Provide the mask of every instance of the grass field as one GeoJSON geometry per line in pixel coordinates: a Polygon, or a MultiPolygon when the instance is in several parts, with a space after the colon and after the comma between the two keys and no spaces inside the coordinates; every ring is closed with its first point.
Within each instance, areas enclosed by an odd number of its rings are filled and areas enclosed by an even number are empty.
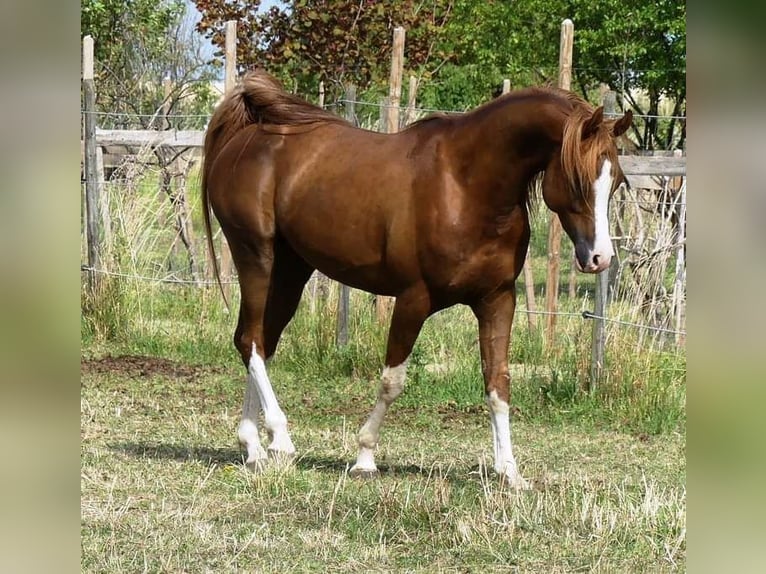
{"type": "Polygon", "coordinates": [[[89,572],[301,572],[305,571],[496,572],[684,572],[686,549],[685,432],[685,358],[679,349],[637,349],[631,334],[609,333],[607,377],[590,396],[580,390],[588,369],[590,324],[582,321],[562,322],[557,353],[544,353],[541,342],[518,317],[511,354],[514,445],[521,472],[535,487],[520,493],[506,490],[491,473],[491,436],[479,372],[475,323],[466,309],[452,309],[429,320],[411,359],[407,389],[388,413],[377,458],[383,475],[374,481],[352,480],[346,473],[356,454],[356,434],[374,400],[386,329],[376,325],[363,293],[354,293],[350,346],[338,351],[333,344],[332,304],[312,313],[303,305],[269,368],[299,454],[292,466],[270,468],[257,477],[246,473],[235,437],[243,392],[244,372],[231,346],[232,317],[222,312],[215,291],[145,288],[143,294],[125,283],[110,287],[112,306],[93,310],[84,305],[81,414],[82,570],[89,572]]]}

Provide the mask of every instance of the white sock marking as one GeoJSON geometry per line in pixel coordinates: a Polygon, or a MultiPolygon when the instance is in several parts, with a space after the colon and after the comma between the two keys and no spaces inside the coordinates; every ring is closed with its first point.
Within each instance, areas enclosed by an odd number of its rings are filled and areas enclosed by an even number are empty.
{"type": "Polygon", "coordinates": [[[594,183],[595,203],[594,209],[595,225],[595,235],[593,249],[593,255],[599,255],[599,263],[610,259],[614,255],[612,243],[609,231],[608,212],[608,205],[613,179],[611,173],[611,162],[607,159],[605,159],[602,166],[600,175],[594,183]]]}
{"type": "Polygon", "coordinates": [[[250,361],[248,369],[249,379],[255,382],[255,389],[263,409],[265,426],[272,439],[269,450],[282,454],[291,455],[295,453],[295,449],[287,429],[287,420],[278,403],[266,371],[265,363],[256,350],[255,344],[253,344],[250,361]]]}
{"type": "Polygon", "coordinates": [[[497,392],[493,390],[486,398],[490,413],[490,420],[492,428],[495,461],[494,468],[499,475],[504,476],[510,486],[517,488],[527,488],[528,486],[525,480],[520,476],[513,453],[512,446],[509,413],[509,405],[498,397],[497,392]]]}
{"type": "Polygon", "coordinates": [[[356,470],[369,471],[375,472],[377,469],[374,456],[374,450],[372,449],[360,446],[357,460],[352,469],[356,470]]]}
{"type": "Polygon", "coordinates": [[[378,399],[366,422],[362,427],[359,434],[359,451],[356,463],[351,470],[376,471],[377,469],[374,458],[374,451],[379,439],[380,429],[385,415],[390,405],[399,395],[403,389],[406,376],[407,360],[395,367],[385,367],[381,376],[381,381],[379,386],[378,399]]]}
{"type": "Polygon", "coordinates": [[[240,423],[238,430],[238,436],[240,443],[244,445],[247,450],[248,455],[246,464],[257,463],[266,459],[267,455],[260,442],[260,438],[256,424],[251,419],[243,418],[240,423]]]}
{"type": "Polygon", "coordinates": [[[240,443],[244,445],[248,453],[247,464],[254,463],[267,459],[267,455],[260,442],[260,438],[257,423],[261,408],[260,400],[256,388],[256,383],[253,377],[248,375],[247,380],[241,421],[238,430],[238,436],[240,443]]]}

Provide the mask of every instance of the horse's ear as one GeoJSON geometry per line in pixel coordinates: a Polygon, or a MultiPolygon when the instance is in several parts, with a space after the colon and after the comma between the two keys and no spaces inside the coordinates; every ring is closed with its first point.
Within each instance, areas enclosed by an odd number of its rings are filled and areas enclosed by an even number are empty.
{"type": "Polygon", "coordinates": [[[582,134],[584,138],[589,136],[595,133],[603,122],[603,117],[604,109],[602,105],[596,109],[588,120],[584,123],[583,127],[582,134]]]}
{"type": "Polygon", "coordinates": [[[612,133],[615,138],[621,135],[626,132],[631,125],[633,116],[632,110],[628,110],[624,115],[613,124],[612,129],[612,133]]]}

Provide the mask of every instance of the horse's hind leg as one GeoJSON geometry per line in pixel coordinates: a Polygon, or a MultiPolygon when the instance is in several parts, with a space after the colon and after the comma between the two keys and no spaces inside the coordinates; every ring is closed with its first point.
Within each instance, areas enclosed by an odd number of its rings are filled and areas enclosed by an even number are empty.
{"type": "MultiPolygon", "coordinates": [[[[246,465],[255,471],[260,470],[267,460],[267,455],[261,444],[258,423],[261,410],[261,400],[257,389],[257,385],[248,372],[241,419],[237,433],[240,444],[246,449],[247,453],[246,465]]],[[[237,334],[241,331],[243,324],[242,313],[241,310],[237,334]]],[[[251,361],[248,356],[246,366],[251,361]]]]}
{"type": "Polygon", "coordinates": [[[295,314],[303,292],[304,287],[314,269],[307,263],[278,235],[275,240],[274,249],[274,261],[264,318],[264,339],[265,355],[267,359],[274,354],[282,332],[295,314]]]}
{"type": "MultiPolygon", "coordinates": [[[[248,257],[234,255],[239,277],[241,296],[241,301],[238,322],[234,337],[234,342],[248,371],[242,415],[237,435],[240,443],[247,451],[246,464],[254,470],[259,470],[267,460],[267,455],[261,444],[258,427],[262,403],[257,381],[255,377],[255,370],[251,368],[259,341],[262,350],[262,327],[258,318],[262,311],[268,287],[263,277],[268,272],[248,257]]],[[[237,252],[233,249],[233,254],[237,252]]]]}
{"type": "Polygon", "coordinates": [[[264,332],[264,319],[272,277],[274,258],[274,247],[271,239],[256,246],[232,245],[232,254],[238,271],[241,294],[241,303],[238,325],[235,334],[235,344],[248,371],[246,392],[241,422],[238,431],[238,438],[248,451],[248,464],[257,469],[266,460],[266,454],[261,445],[258,429],[258,410],[263,409],[265,427],[271,438],[269,453],[291,457],[295,450],[287,428],[287,419],[279,405],[266,371],[265,360],[267,356],[264,332]]]}
{"type": "Polygon", "coordinates": [[[425,288],[415,288],[397,297],[390,326],[385,364],[381,378],[377,401],[359,434],[359,450],[356,463],[350,471],[351,476],[370,477],[377,475],[378,471],[374,457],[374,451],[378,443],[382,422],[389,407],[404,389],[407,361],[422,326],[431,311],[430,299],[425,288]]]}

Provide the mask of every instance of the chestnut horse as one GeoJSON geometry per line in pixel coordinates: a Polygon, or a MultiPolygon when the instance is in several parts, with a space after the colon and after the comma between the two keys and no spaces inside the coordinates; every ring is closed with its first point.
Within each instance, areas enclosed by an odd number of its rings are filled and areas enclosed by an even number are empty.
{"type": "Polygon", "coordinates": [[[524,487],[512,449],[509,415],[508,351],[516,298],[515,283],[524,263],[530,235],[528,208],[531,187],[542,176],[542,196],[575,246],[577,267],[588,274],[606,270],[613,254],[607,219],[608,200],[622,179],[614,139],[630,127],[630,113],[617,120],[604,120],[602,108],[596,109],[569,92],[534,87],[502,96],[466,114],[430,116],[393,135],[364,130],[287,92],[270,74],[250,71],[215,110],[205,138],[202,196],[208,241],[212,253],[210,207],[220,223],[238,273],[242,301],[234,341],[249,374],[238,438],[247,452],[247,466],[260,467],[270,455],[290,457],[296,453],[285,419],[269,380],[264,362],[274,353],[282,332],[294,315],[307,280],[315,269],[351,287],[396,298],[377,401],[359,434],[359,451],[352,475],[376,475],[374,454],[385,413],[404,387],[407,360],[425,319],[438,311],[459,303],[469,305],[478,320],[481,362],[494,444],[494,468],[512,487],[524,487]],[[260,442],[258,420],[261,408],[270,441],[267,454],[260,442]]]}

